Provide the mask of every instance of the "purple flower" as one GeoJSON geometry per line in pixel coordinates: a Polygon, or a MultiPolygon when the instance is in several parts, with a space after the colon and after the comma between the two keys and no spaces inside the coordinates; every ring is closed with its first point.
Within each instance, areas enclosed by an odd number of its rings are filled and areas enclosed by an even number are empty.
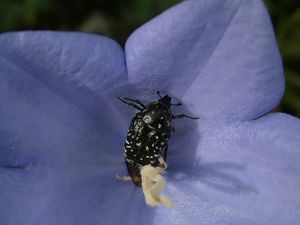
{"type": "Polygon", "coordinates": [[[59,32],[22,32],[1,34],[0,42],[0,225],[37,225],[156,224],[273,224],[298,224],[300,217],[299,139],[300,123],[298,119],[282,113],[272,113],[264,115],[277,105],[283,93],[284,83],[281,61],[269,18],[261,0],[187,0],[163,13],[138,29],[129,37],[124,51],[113,41],[107,38],[91,34],[59,32]],[[196,121],[182,120],[173,122],[176,130],[169,143],[166,195],[175,201],[175,209],[153,208],[145,205],[141,188],[115,179],[115,174],[126,175],[122,150],[127,128],[134,111],[117,100],[114,96],[121,95],[139,98],[144,101],[153,101],[157,89],[172,96],[175,102],[180,101],[185,105],[173,109],[175,113],[193,114],[202,118],[196,121]]]}

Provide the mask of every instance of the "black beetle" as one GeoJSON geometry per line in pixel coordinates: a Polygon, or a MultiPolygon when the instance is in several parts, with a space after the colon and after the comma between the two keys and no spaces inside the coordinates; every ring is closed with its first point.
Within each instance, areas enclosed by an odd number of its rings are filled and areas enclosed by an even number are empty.
{"type": "Polygon", "coordinates": [[[166,161],[168,146],[168,140],[174,129],[171,124],[171,120],[180,118],[199,119],[182,114],[178,115],[173,115],[171,111],[171,105],[178,106],[182,103],[174,104],[171,103],[171,98],[167,95],[162,97],[159,92],[156,93],[160,96],[159,100],[146,105],[138,100],[130,99],[126,97],[118,97],[119,100],[126,104],[135,108],[139,111],[132,120],[128,130],[127,137],[124,148],[124,155],[128,173],[133,183],[137,186],[141,187],[141,182],[140,167],[151,164],[150,165],[155,167],[159,166],[166,169],[166,161]]]}

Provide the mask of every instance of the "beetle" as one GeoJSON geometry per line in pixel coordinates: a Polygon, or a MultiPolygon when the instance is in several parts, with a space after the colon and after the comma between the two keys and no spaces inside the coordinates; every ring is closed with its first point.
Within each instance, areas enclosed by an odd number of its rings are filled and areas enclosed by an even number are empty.
{"type": "Polygon", "coordinates": [[[158,101],[152,102],[146,105],[138,100],[132,99],[125,97],[117,97],[120,101],[138,110],[139,111],[133,118],[130,124],[124,146],[124,156],[129,177],[128,177],[123,180],[131,180],[136,186],[141,187],[141,179],[140,170],[142,166],[149,165],[155,167],[159,167],[166,169],[167,166],[166,161],[168,146],[168,140],[174,129],[171,123],[173,119],[187,118],[192,119],[198,119],[198,118],[185,115],[186,114],[173,115],[171,111],[171,106],[180,106],[182,103],[174,104],[171,103],[171,98],[167,95],[161,96],[159,90],[157,94],[159,97],[158,101]]]}

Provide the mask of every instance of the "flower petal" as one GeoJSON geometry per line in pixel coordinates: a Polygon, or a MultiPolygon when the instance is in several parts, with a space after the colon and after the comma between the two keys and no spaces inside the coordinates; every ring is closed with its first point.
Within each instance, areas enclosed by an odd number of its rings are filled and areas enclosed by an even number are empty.
{"type": "MultiPolygon", "coordinates": [[[[113,100],[117,103],[117,99],[106,98],[101,95],[101,82],[106,71],[112,71],[111,75],[121,79],[125,70],[123,53],[114,42],[107,39],[90,35],[71,33],[30,32],[26,33],[17,33],[0,35],[0,106],[0,166],[4,168],[25,170],[37,167],[54,167],[58,165],[74,165],[78,164],[93,165],[98,165],[99,169],[114,166],[122,161],[122,141],[125,134],[120,127],[126,129],[124,123],[116,124],[120,119],[114,115],[119,115],[118,109],[110,106],[113,100]],[[79,42],[83,50],[74,52],[74,45],[79,42]],[[97,64],[103,64],[104,72],[100,73],[102,67],[97,64]],[[97,78],[99,87],[93,83],[97,78]],[[79,62],[85,62],[84,65],[78,66],[79,62]],[[76,68],[81,72],[74,72],[76,68]]],[[[118,89],[111,86],[113,91],[118,89]]]]}
{"type": "Polygon", "coordinates": [[[100,93],[107,91],[127,79],[124,55],[123,51],[119,45],[114,41],[108,38],[96,35],[72,32],[56,32],[46,31],[42,32],[17,32],[2,34],[0,40],[1,55],[6,59],[52,88],[55,88],[66,84],[70,88],[85,88],[93,92],[100,93]]]}
{"type": "Polygon", "coordinates": [[[167,222],[174,224],[251,224],[297,224],[300,216],[299,210],[300,202],[300,178],[299,174],[300,166],[300,154],[299,150],[300,142],[299,136],[300,128],[300,120],[284,114],[271,114],[255,121],[229,124],[206,121],[201,121],[199,130],[201,137],[199,144],[194,152],[187,148],[188,152],[176,145],[180,138],[174,135],[174,143],[170,143],[168,175],[168,194],[175,202],[174,211],[160,211],[155,224],[163,224],[167,222]]]}
{"type": "Polygon", "coordinates": [[[92,224],[102,223],[99,219],[107,220],[109,224],[120,224],[121,217],[110,218],[111,206],[115,207],[115,212],[121,213],[125,206],[118,203],[128,199],[128,194],[133,186],[121,185],[115,178],[115,174],[125,175],[125,168],[122,155],[122,146],[126,130],[125,123],[119,117],[120,113],[118,107],[124,107],[116,98],[105,97],[104,94],[118,92],[120,87],[113,79],[117,78],[120,82],[126,78],[123,51],[112,41],[108,39],[91,35],[72,33],[33,32],[4,34],[0,36],[0,190],[0,224],[10,225],[17,224],[31,225],[36,224],[83,224],[90,220],[92,224]],[[111,198],[110,194],[118,194],[111,198]],[[76,50],[77,45],[81,48],[76,50]]]}
{"type": "MultiPolygon", "coordinates": [[[[105,96],[112,95],[126,87],[127,79],[124,53],[121,47],[114,41],[105,37],[95,35],[73,32],[64,32],[38,31],[36,32],[13,32],[0,35],[0,56],[2,59],[2,64],[10,64],[38,81],[63,98],[72,103],[94,117],[98,117],[106,106],[98,103],[108,101],[101,99],[105,96]]],[[[3,71],[3,75],[8,76],[7,71],[3,71]]]]}
{"type": "Polygon", "coordinates": [[[203,118],[216,118],[228,120],[247,120],[255,118],[269,111],[276,106],[282,95],[284,87],[282,65],[269,17],[261,0],[206,0],[202,1],[192,0],[187,0],[175,6],[144,25],[134,32],[129,38],[126,44],[126,57],[130,82],[142,88],[148,87],[170,93],[188,104],[193,112],[203,118]]]}
{"type": "Polygon", "coordinates": [[[108,168],[100,170],[98,166],[92,165],[89,166],[75,165],[72,167],[68,166],[64,166],[52,168],[35,168],[28,170],[22,170],[0,169],[1,178],[0,183],[0,195],[1,199],[0,204],[0,220],[1,224],[11,225],[18,224],[28,225],[37,224],[44,225],[63,224],[68,225],[97,224],[111,224],[116,225],[127,219],[130,209],[128,208],[130,199],[133,195],[137,196],[134,185],[123,184],[116,180],[112,171],[108,168]]]}

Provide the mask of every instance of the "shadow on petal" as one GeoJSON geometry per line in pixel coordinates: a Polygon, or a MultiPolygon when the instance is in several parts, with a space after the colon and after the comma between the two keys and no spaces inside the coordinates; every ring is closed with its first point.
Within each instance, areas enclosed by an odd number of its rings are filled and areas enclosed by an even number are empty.
{"type": "MultiPolygon", "coordinates": [[[[196,120],[185,118],[177,119],[172,121],[172,125],[175,131],[171,135],[168,145],[169,144],[167,161],[169,168],[173,168],[173,164],[177,164],[177,162],[194,162],[196,155],[197,147],[200,143],[201,137],[198,126],[201,126],[201,119],[196,120]]],[[[181,102],[184,105],[177,107],[172,107],[172,113],[175,115],[184,114],[189,116],[198,117],[194,113],[189,110],[185,103],[175,98],[172,98],[172,102],[175,103],[181,102]]]]}
{"type": "Polygon", "coordinates": [[[257,189],[252,185],[245,182],[236,175],[234,175],[238,172],[245,172],[248,166],[233,162],[212,162],[210,163],[196,164],[188,166],[179,164],[173,166],[177,166],[173,170],[169,170],[168,178],[176,181],[189,180],[192,182],[199,182],[204,184],[216,190],[232,194],[249,193],[258,193],[257,189]]]}

